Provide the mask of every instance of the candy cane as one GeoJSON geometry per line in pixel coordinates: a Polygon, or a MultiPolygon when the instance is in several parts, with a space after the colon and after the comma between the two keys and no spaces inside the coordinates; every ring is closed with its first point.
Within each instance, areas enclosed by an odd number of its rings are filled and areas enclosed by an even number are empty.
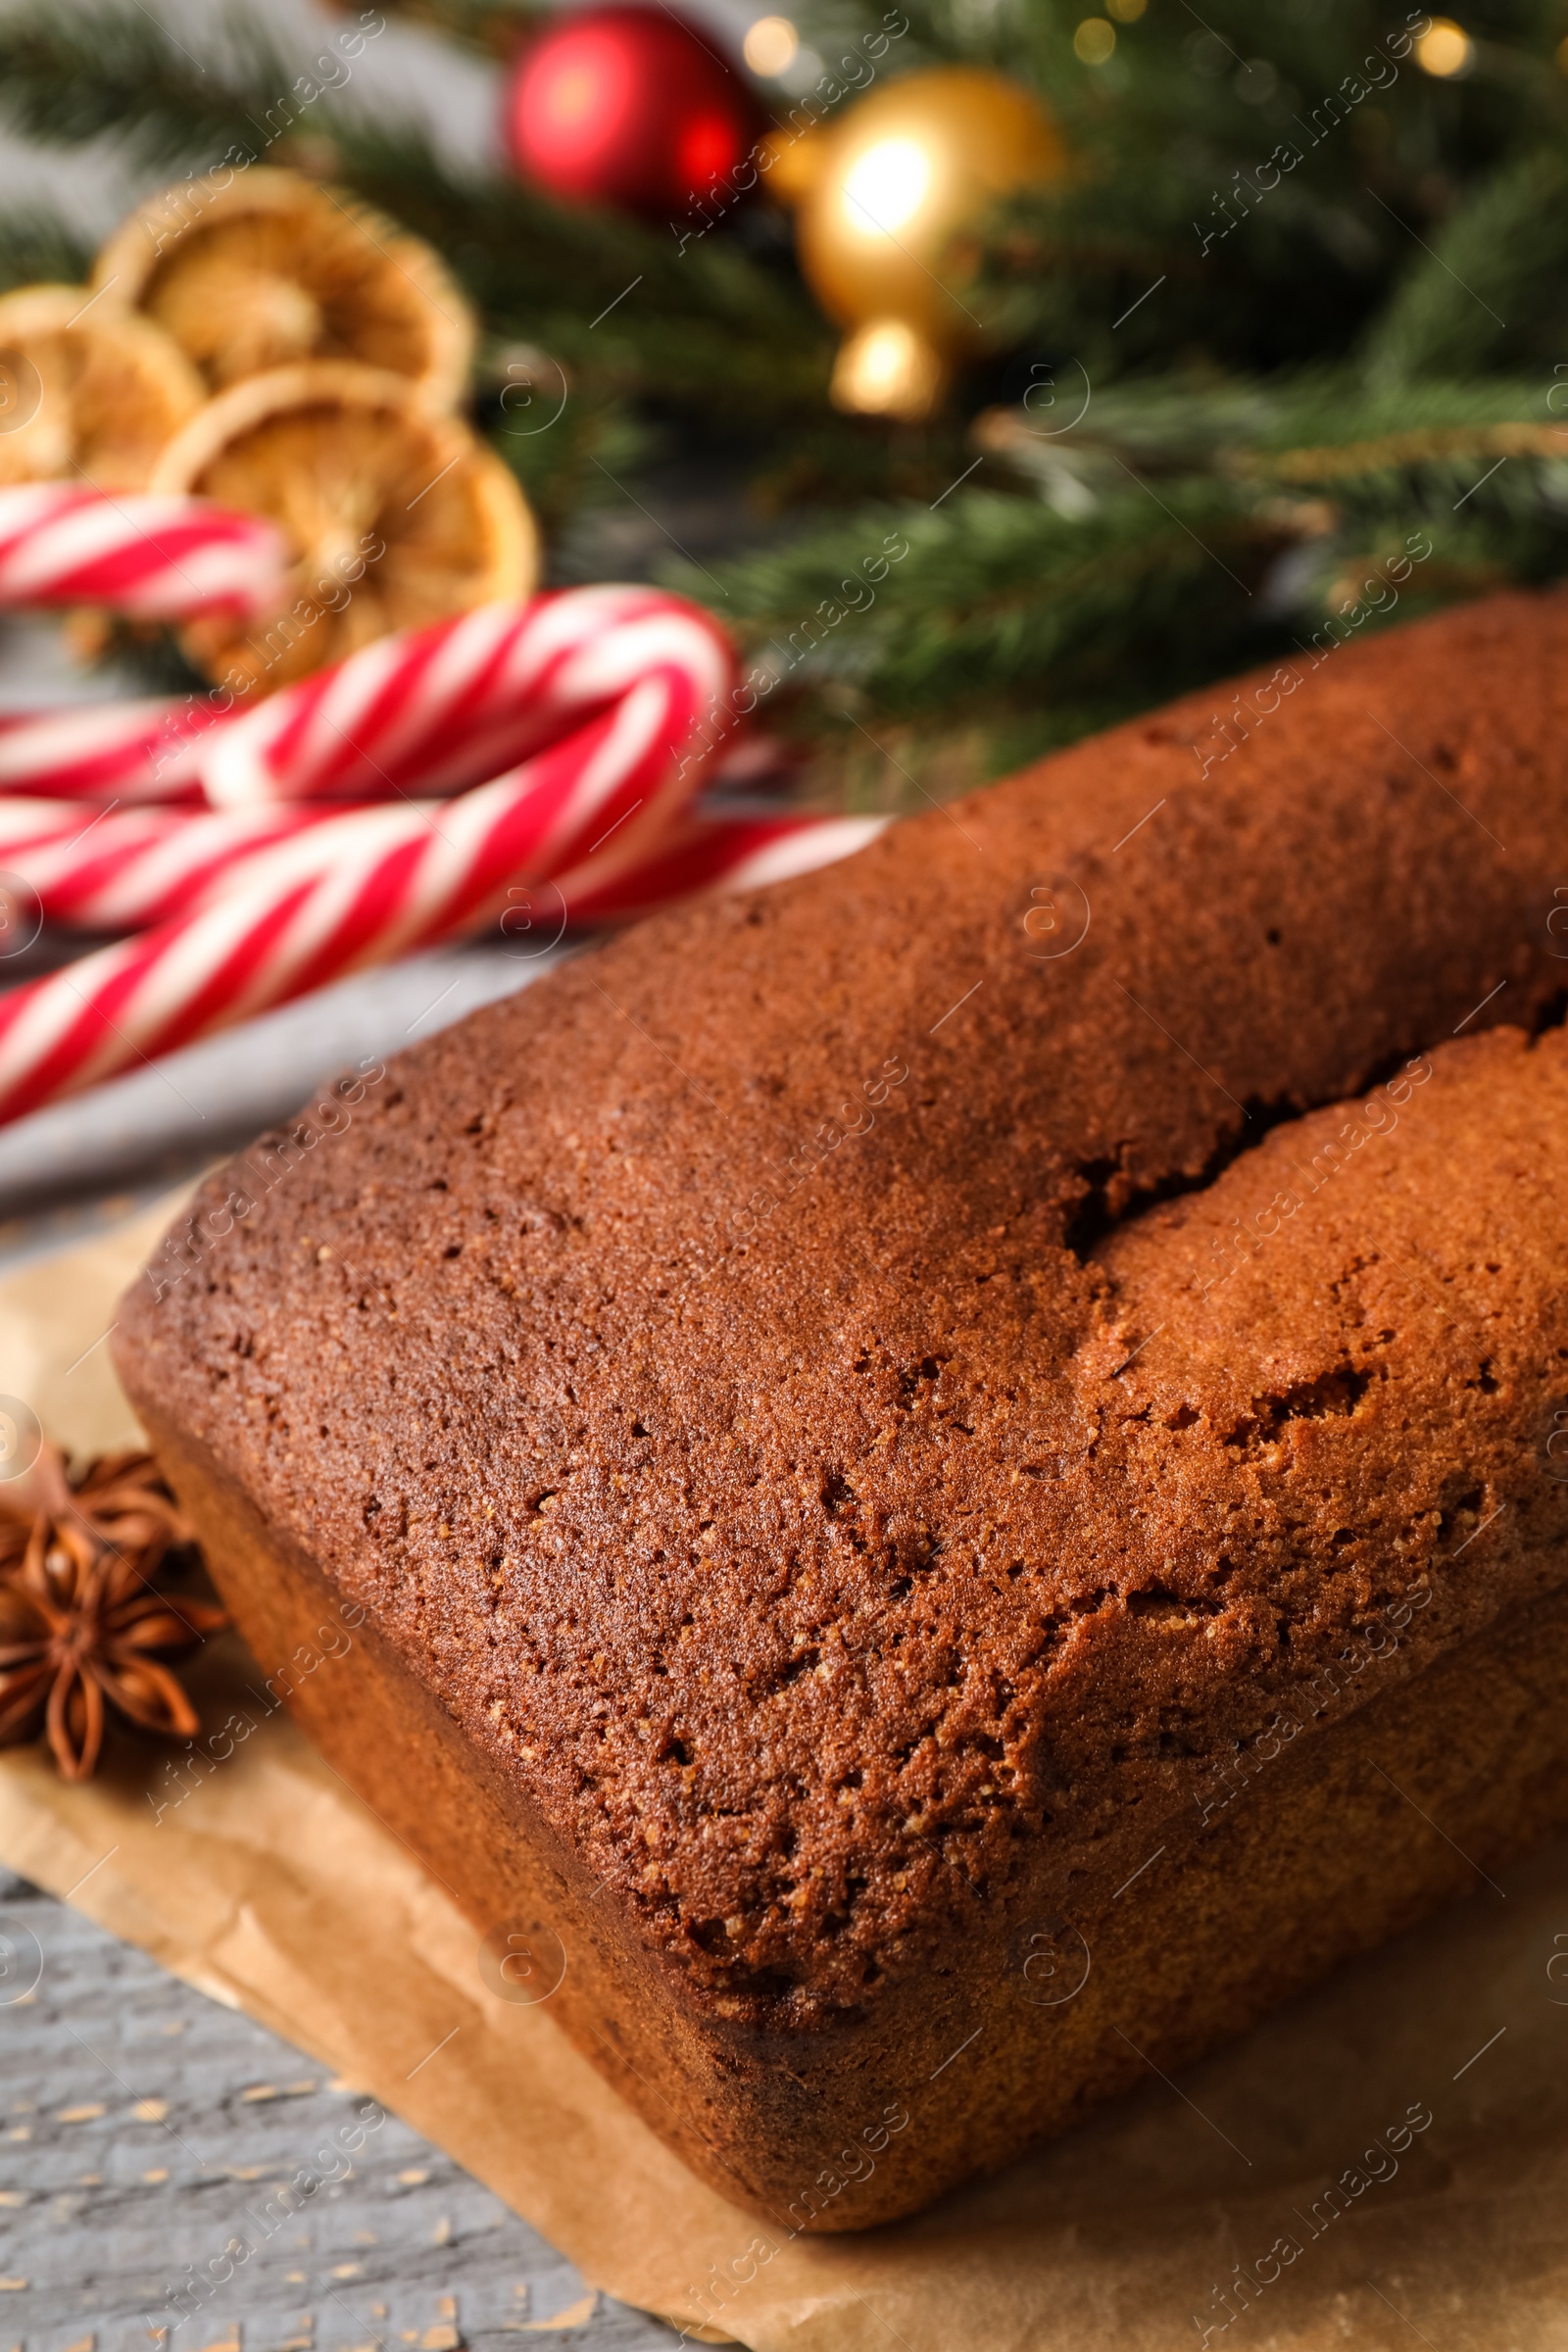
{"type": "Polygon", "coordinates": [[[461,842],[443,844],[432,819],[419,840],[403,812],[378,809],[379,847],[362,832],[361,857],[279,888],[263,883],[93,956],[0,1000],[0,1122],[11,1119],[362,967],[423,948],[501,916],[510,937],[531,932],[546,946],[572,920],[626,920],[701,891],[757,886],[837,860],[863,846],[883,820],[718,818],[694,826],[675,847],[593,883],[583,860],[557,881],[516,884],[540,829],[526,790],[505,780],[465,799],[474,804],[461,842]]]}
{"type": "MultiPolygon", "coordinates": [[[[0,800],[0,881],[31,895],[44,920],[60,926],[104,933],[136,931],[177,918],[254,884],[277,890],[321,876],[342,858],[413,839],[441,822],[439,806],[412,804],[390,830],[379,813],[371,831],[353,820],[361,814],[318,806],[186,812],[159,808],[100,813],[88,820],[74,804],[0,800]],[[283,858],[266,859],[263,854],[310,835],[310,843],[283,858]]],[[[627,920],[640,911],[715,884],[732,889],[758,888],[852,854],[883,828],[884,818],[807,819],[786,814],[739,814],[712,802],[670,829],[638,862],[612,875],[585,858],[572,881],[574,916],[583,921],[627,920]]],[[[551,883],[538,891],[539,913],[561,905],[564,885],[551,883]]]]}
{"type": "MultiPolygon", "coordinates": [[[[0,608],[97,604],[141,620],[178,620],[226,608],[246,615],[270,612],[281,601],[286,581],[286,552],[280,533],[267,519],[191,498],[104,494],[80,483],[49,482],[0,488],[0,608]]],[[[196,746],[226,714],[215,699],[192,697],[0,716],[0,792],[187,801],[198,799],[196,746]]]]}
{"type": "Polygon", "coordinates": [[[0,1119],[9,1118],[369,964],[382,962],[492,920],[511,882],[569,874],[605,887],[648,858],[684,793],[668,749],[688,732],[703,705],[695,680],[677,670],[646,675],[616,707],[513,771],[431,811],[402,803],[357,809],[249,856],[213,903],[27,985],[0,1001],[0,1119]]]}
{"type": "Polygon", "coordinates": [[[481,783],[617,699],[653,667],[679,668],[714,700],[728,681],[731,656],[722,635],[698,610],[654,590],[611,587],[559,592],[519,605],[494,605],[418,631],[391,635],[262,703],[230,712],[205,698],[135,703],[0,720],[0,791],[236,806],[327,799],[360,802],[409,794],[429,797],[481,783]]]}
{"type": "Polygon", "coordinates": [[[521,605],[492,605],[427,628],[391,635],[243,712],[206,744],[197,759],[208,797],[217,806],[331,798],[368,801],[415,790],[426,797],[467,788],[525,759],[585,717],[613,704],[651,672],[679,673],[694,686],[694,720],[729,684],[733,656],[719,629],[700,610],[650,588],[597,587],[546,594],[521,605]]]}
{"type": "Polygon", "coordinates": [[[581,871],[538,892],[538,919],[548,916],[550,889],[558,888],[574,920],[582,922],[628,921],[685,897],[770,886],[856,854],[888,826],[888,818],[825,818],[791,815],[738,815],[713,808],[695,810],[655,853],[617,876],[601,881],[581,871]]]}
{"type": "Polygon", "coordinates": [[[381,642],[261,706],[229,716],[207,705],[151,705],[0,724],[0,763],[36,788],[47,774],[61,780],[55,798],[0,797],[0,869],[54,921],[141,933],[0,998],[0,1120],[8,1119],[353,972],[507,917],[514,934],[534,921],[520,903],[535,891],[560,919],[623,920],[697,890],[762,882],[850,853],[876,827],[864,822],[689,811],[715,740],[709,721],[731,680],[729,646],[706,614],[649,589],[586,589],[491,609],[381,642]],[[188,800],[200,779],[219,807],[133,805],[157,792],[188,800]],[[86,820],[81,803],[94,778],[115,800],[86,820]]]}
{"type": "Polygon", "coordinates": [[[102,605],[140,619],[181,619],[227,607],[246,613],[268,612],[280,601],[285,585],[285,549],[279,532],[264,518],[185,497],[105,493],[69,482],[46,482],[0,489],[0,606],[102,605]]]}
{"type": "Polygon", "coordinates": [[[203,738],[225,718],[216,702],[195,696],[174,700],[130,701],[52,712],[0,715],[0,794],[197,805],[202,799],[198,762],[203,738]]]}
{"type": "Polygon", "coordinates": [[[13,899],[30,898],[43,920],[64,927],[102,932],[135,931],[188,912],[237,883],[244,864],[278,842],[341,822],[341,811],[317,807],[193,811],[158,807],[89,811],[74,802],[0,798],[0,881],[13,899]]]}

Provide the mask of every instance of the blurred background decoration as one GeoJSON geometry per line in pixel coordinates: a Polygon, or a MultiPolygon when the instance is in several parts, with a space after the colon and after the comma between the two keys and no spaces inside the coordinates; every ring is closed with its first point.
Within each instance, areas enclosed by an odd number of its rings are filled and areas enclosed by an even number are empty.
{"type": "MultiPolygon", "coordinates": [[[[489,0],[339,8],[315,65],[253,15],[156,18],[136,0],[47,1],[0,21],[0,102],[17,133],[63,151],[113,148],[152,193],[98,254],[36,199],[0,217],[0,480],[86,471],[123,485],[200,488],[279,521],[306,582],[376,533],[389,545],[374,587],[258,680],[267,689],[389,628],[549,580],[651,576],[710,606],[750,656],[760,704],[752,778],[817,808],[908,808],[1246,662],[1357,634],[1453,598],[1559,573],[1568,548],[1568,16],[1564,0],[1487,0],[1460,23],[1359,0],[1105,0],[1102,16],[1057,0],[826,0],[798,14],[593,5],[548,13],[489,0]],[[492,80],[493,153],[455,157],[405,107],[368,104],[355,69],[390,16],[492,80]],[[411,526],[399,487],[442,466],[441,492],[411,526]],[[907,550],[867,586],[865,564],[896,543],[907,550]]],[[[216,674],[235,654],[198,629],[102,632],[104,648],[165,688],[216,674]]]]}
{"type": "Polygon", "coordinates": [[[761,127],[761,114],[742,74],[702,32],[667,12],[644,4],[589,5],[565,11],[522,44],[507,87],[506,125],[512,159],[521,175],[567,201],[612,204],[660,222],[667,214],[688,212],[710,188],[730,181],[761,127]]]}

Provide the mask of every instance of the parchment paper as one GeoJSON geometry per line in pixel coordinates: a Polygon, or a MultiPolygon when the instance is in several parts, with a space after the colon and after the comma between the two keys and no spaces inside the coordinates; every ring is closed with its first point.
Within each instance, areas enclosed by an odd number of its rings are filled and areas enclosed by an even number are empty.
{"type": "MultiPolygon", "coordinates": [[[[1333,1982],[1176,2082],[1158,2076],[1072,2136],[908,2223],[849,2238],[804,2240],[727,2204],[679,2164],[559,2034],[545,2005],[500,1999],[480,1977],[475,1935],[411,1855],[276,1714],[175,1805],[168,1749],[124,1740],[99,1782],[68,1790],[37,1749],[0,1758],[0,1853],[6,1862],[329,2065],[439,2143],[555,2242],[596,2285],[706,2334],[778,2352],[1148,2352],[1205,2341],[1300,2352],[1349,2343],[1396,2352],[1561,2352],[1568,2334],[1568,1851],[1544,1855],[1333,1982]]],[[[0,1282],[0,1391],[24,1397],[74,1449],[129,1442],[135,1429],[102,1345],[118,1293],[163,1222],[164,1213],[0,1282]]],[[[215,1646],[195,1679],[206,1721],[217,1724],[254,1670],[232,1639],[215,1646]]],[[[889,2084],[916,2131],[937,2084],[889,2084]]]]}

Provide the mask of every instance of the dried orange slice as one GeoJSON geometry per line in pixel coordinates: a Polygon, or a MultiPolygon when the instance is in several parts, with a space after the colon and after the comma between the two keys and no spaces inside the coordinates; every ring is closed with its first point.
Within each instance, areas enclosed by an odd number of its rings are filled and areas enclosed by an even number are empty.
{"type": "Polygon", "coordinates": [[[451,407],[466,384],[474,340],[473,315],[433,249],[353,199],[282,169],[257,168],[181,181],[142,205],[110,237],[94,265],[93,284],[120,305],[144,314],[173,338],[215,391],[270,368],[314,358],[350,360],[393,371],[421,386],[434,405],[451,407]]]}
{"type": "Polygon", "coordinates": [[[0,484],[72,477],[112,492],[142,489],[163,447],[203,402],[203,385],[176,345],[146,319],[121,313],[80,286],[43,284],[21,288],[0,297],[0,484]]]}
{"type": "Polygon", "coordinates": [[[458,418],[432,411],[409,378],[341,362],[312,362],[251,377],[207,403],[166,449],[150,485],[158,492],[189,492],[267,515],[279,525],[291,550],[291,601],[272,622],[242,624],[218,614],[187,624],[180,641],[196,665],[240,696],[269,692],[389,632],[528,593],[538,572],[538,537],[532,514],[512,473],[458,418]]]}

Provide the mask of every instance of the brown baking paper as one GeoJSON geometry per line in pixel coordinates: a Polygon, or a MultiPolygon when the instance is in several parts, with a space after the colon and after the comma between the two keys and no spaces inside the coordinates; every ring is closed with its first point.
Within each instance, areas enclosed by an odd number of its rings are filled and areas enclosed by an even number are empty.
{"type": "MultiPolygon", "coordinates": [[[[858,2236],[807,2239],[730,2205],[685,2171],[555,2029],[548,2007],[500,1999],[480,1976],[476,1934],[399,1842],[276,1712],[175,1805],[166,1750],[123,1741],[98,1783],[68,1789],[36,1749],[0,1760],[0,1856],[216,1998],[241,2008],[370,2093],[468,2168],[613,2296],[768,2352],[1152,2352],[1204,2343],[1267,2352],[1355,2344],[1397,2352],[1562,2352],[1568,2326],[1568,1853],[1542,1856],[1323,1987],[1176,2082],[1157,2076],[1070,2137],[912,2221],[858,2236]]],[[[135,1437],[103,1344],[117,1295],[163,1222],[163,1212],[0,1282],[0,1383],[73,1448],[99,1448],[135,1437]]],[[[262,1678],[231,1640],[214,1647],[195,1682],[209,1725],[262,1678]]],[[[888,2083],[884,2106],[911,2132],[962,2084],[960,2052],[938,2080],[888,2083]]],[[[823,2184],[848,2220],[857,2190],[823,2148],[823,2184]]]]}

